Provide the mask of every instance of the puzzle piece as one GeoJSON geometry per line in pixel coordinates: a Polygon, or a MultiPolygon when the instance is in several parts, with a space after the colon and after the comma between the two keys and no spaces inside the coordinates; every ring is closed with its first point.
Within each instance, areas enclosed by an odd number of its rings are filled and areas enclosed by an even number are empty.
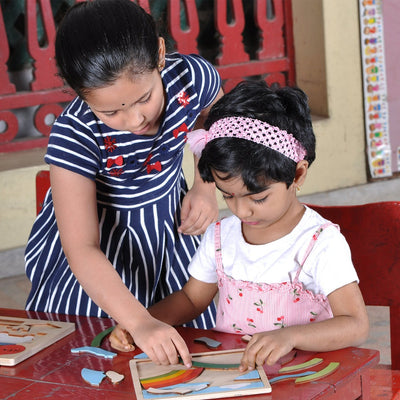
{"type": "Polygon", "coordinates": [[[19,353],[25,350],[25,347],[21,345],[15,344],[3,344],[5,345],[0,345],[0,355],[13,354],[19,353]]]}
{"type": "Polygon", "coordinates": [[[197,342],[205,344],[207,347],[212,348],[216,348],[220,346],[221,344],[222,343],[211,338],[205,337],[200,337],[195,339],[194,338],[194,342],[197,342]]]}
{"type": "Polygon", "coordinates": [[[153,394],[169,394],[174,393],[182,395],[190,393],[195,391],[199,391],[204,389],[207,388],[208,384],[206,383],[199,383],[201,384],[191,385],[192,384],[186,385],[176,385],[166,388],[153,388],[151,387],[147,389],[147,392],[153,394]]]}
{"type": "Polygon", "coordinates": [[[316,373],[316,371],[305,371],[303,372],[295,374],[292,374],[277,376],[273,378],[270,378],[269,381],[271,384],[280,381],[287,380],[301,377],[311,375],[316,373]]]}
{"type": "Polygon", "coordinates": [[[94,386],[99,386],[102,381],[105,377],[106,375],[103,373],[105,372],[89,369],[84,367],[81,371],[81,375],[83,379],[91,385],[94,386]]]}
{"type": "Polygon", "coordinates": [[[240,380],[251,380],[260,379],[260,378],[259,374],[257,370],[252,370],[254,371],[251,371],[242,375],[240,375],[234,379],[235,381],[240,380]]]}
{"type": "Polygon", "coordinates": [[[338,362],[331,362],[329,365],[317,373],[302,377],[295,380],[295,383],[304,383],[320,379],[332,373],[339,367],[340,363],[338,362]]]}
{"type": "Polygon", "coordinates": [[[114,384],[118,383],[124,379],[124,375],[118,373],[114,371],[111,370],[106,372],[106,376],[110,379],[113,384],[114,384]]]}
{"type": "Polygon", "coordinates": [[[92,340],[91,345],[93,347],[100,347],[102,342],[106,336],[107,336],[113,331],[115,327],[113,326],[109,328],[108,328],[100,333],[92,340]]]}
{"type": "Polygon", "coordinates": [[[106,358],[112,358],[116,356],[118,354],[102,349],[102,348],[87,346],[83,346],[85,347],[75,348],[71,349],[71,353],[87,353],[106,358]]]}
{"type": "Polygon", "coordinates": [[[291,372],[303,369],[306,369],[319,364],[323,362],[323,359],[319,358],[315,358],[306,362],[299,364],[282,368],[279,371],[279,373],[287,372],[291,372]]]}
{"type": "Polygon", "coordinates": [[[153,388],[160,388],[167,387],[178,384],[181,384],[185,382],[189,382],[199,376],[202,372],[204,368],[189,368],[191,369],[172,370],[167,373],[155,376],[148,377],[140,380],[140,382],[144,389],[153,388]]]}
{"type": "Polygon", "coordinates": [[[247,334],[241,337],[241,339],[242,341],[246,342],[246,343],[250,341],[252,337],[252,336],[247,334]]]}
{"type": "Polygon", "coordinates": [[[147,354],[143,352],[144,353],[140,353],[134,356],[133,358],[136,359],[146,359],[148,358],[147,354]]]}
{"type": "Polygon", "coordinates": [[[1,344],[19,344],[28,342],[32,342],[34,338],[32,335],[17,336],[8,333],[0,332],[0,340],[1,344]]]}

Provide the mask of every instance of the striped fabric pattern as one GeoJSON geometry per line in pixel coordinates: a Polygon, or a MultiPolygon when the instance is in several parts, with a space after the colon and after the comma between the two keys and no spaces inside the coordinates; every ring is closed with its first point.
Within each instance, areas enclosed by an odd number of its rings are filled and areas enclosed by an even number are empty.
{"type": "MultiPolygon", "coordinates": [[[[199,237],[178,234],[181,202],[187,190],[182,168],[182,160],[187,131],[192,129],[200,112],[211,104],[220,89],[221,81],[214,67],[199,56],[174,53],[167,56],[162,78],[167,98],[165,117],[156,136],[139,136],[126,131],[114,131],[98,119],[84,102],[77,98],[66,108],[54,124],[50,137],[45,161],[77,173],[95,181],[97,191],[99,224],[101,235],[101,248],[120,275],[126,285],[139,301],[147,307],[172,292],[181,288],[188,278],[187,267],[199,244],[199,237]]],[[[33,285],[25,307],[30,310],[104,317],[105,313],[88,297],[71,272],[62,249],[57,228],[50,188],[43,207],[34,224],[25,252],[26,272],[33,285]]],[[[190,325],[201,328],[213,327],[215,311],[213,306],[190,325]]]]}

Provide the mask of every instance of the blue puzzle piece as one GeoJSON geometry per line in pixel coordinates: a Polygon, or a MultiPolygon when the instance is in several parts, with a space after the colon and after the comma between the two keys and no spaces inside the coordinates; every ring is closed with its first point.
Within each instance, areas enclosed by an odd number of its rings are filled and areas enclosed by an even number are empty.
{"type": "Polygon", "coordinates": [[[106,376],[103,371],[92,370],[87,368],[83,368],[81,371],[81,375],[84,380],[90,384],[94,386],[99,386],[102,381],[105,377],[106,376]]]}
{"type": "Polygon", "coordinates": [[[116,356],[118,354],[102,349],[102,348],[87,346],[83,346],[85,347],[75,348],[71,349],[71,353],[87,353],[106,358],[112,358],[116,356]]]}

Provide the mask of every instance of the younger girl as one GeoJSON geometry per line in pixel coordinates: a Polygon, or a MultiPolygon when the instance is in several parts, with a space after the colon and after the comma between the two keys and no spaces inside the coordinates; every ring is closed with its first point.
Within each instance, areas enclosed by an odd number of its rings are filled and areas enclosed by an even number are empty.
{"type": "MultiPolygon", "coordinates": [[[[56,58],[61,75],[78,95],[64,111],[53,126],[45,159],[50,165],[51,186],[42,211],[35,222],[26,250],[26,272],[33,285],[25,308],[32,310],[103,317],[109,315],[121,323],[156,362],[166,363],[177,361],[175,345],[188,357],[187,347],[175,329],[151,317],[146,308],[179,288],[188,280],[187,267],[199,244],[199,236],[218,215],[214,184],[203,183],[197,173],[192,189],[188,193],[182,169],[182,158],[187,133],[206,116],[211,105],[220,95],[220,78],[214,68],[200,57],[166,53],[164,39],[159,38],[153,18],[131,0],[96,0],[78,3],[69,10],[58,29],[56,40],[56,58]]],[[[213,307],[191,324],[197,327],[214,327],[213,307]]]]}
{"type": "MultiPolygon", "coordinates": [[[[205,125],[209,131],[200,130],[190,135],[188,141],[194,151],[202,151],[198,167],[205,182],[214,182],[234,215],[210,226],[205,233],[200,246],[189,267],[191,277],[182,290],[168,297],[156,305],[153,314],[170,323],[181,324],[204,310],[219,290],[216,330],[252,336],[241,361],[241,370],[252,369],[257,365],[272,364],[294,348],[313,351],[327,351],[360,344],[368,337],[368,319],[348,245],[337,227],[297,200],[296,191],[304,184],[309,166],[315,158],[315,140],[306,96],[300,89],[268,87],[264,82],[243,82],[217,102],[211,111],[205,125]]],[[[117,328],[112,337],[113,346],[123,350],[130,338],[117,328]]]]}

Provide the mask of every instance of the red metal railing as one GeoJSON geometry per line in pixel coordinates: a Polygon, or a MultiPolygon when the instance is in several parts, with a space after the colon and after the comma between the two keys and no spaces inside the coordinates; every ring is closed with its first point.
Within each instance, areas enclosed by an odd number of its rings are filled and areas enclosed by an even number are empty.
{"type": "MultiPolygon", "coordinates": [[[[206,16],[214,19],[216,48],[217,54],[213,57],[207,54],[207,45],[200,47],[198,37],[204,32],[199,17],[200,1],[190,0],[167,0],[168,30],[176,50],[182,53],[194,53],[201,54],[216,66],[222,78],[225,91],[229,91],[237,82],[249,77],[265,79],[268,83],[294,84],[294,55],[292,30],[291,0],[214,0],[214,6],[206,16]],[[243,38],[245,30],[250,30],[250,41],[254,50],[246,48],[243,38]],[[185,26],[181,27],[184,14],[185,26]]],[[[27,50],[32,60],[31,69],[33,78],[29,83],[29,90],[16,90],[16,86],[12,83],[7,66],[10,53],[3,15],[0,8],[0,152],[11,152],[46,146],[51,127],[47,117],[57,117],[66,102],[73,98],[73,93],[66,87],[58,76],[54,56],[54,45],[56,25],[50,0],[25,0],[25,30],[27,50]],[[21,128],[21,123],[18,111],[34,106],[33,121],[29,122],[37,136],[17,137],[21,128]],[[38,17],[42,20],[45,43],[38,36],[38,17]]],[[[138,3],[150,13],[154,3],[150,0],[139,0],[138,3]]]]}

